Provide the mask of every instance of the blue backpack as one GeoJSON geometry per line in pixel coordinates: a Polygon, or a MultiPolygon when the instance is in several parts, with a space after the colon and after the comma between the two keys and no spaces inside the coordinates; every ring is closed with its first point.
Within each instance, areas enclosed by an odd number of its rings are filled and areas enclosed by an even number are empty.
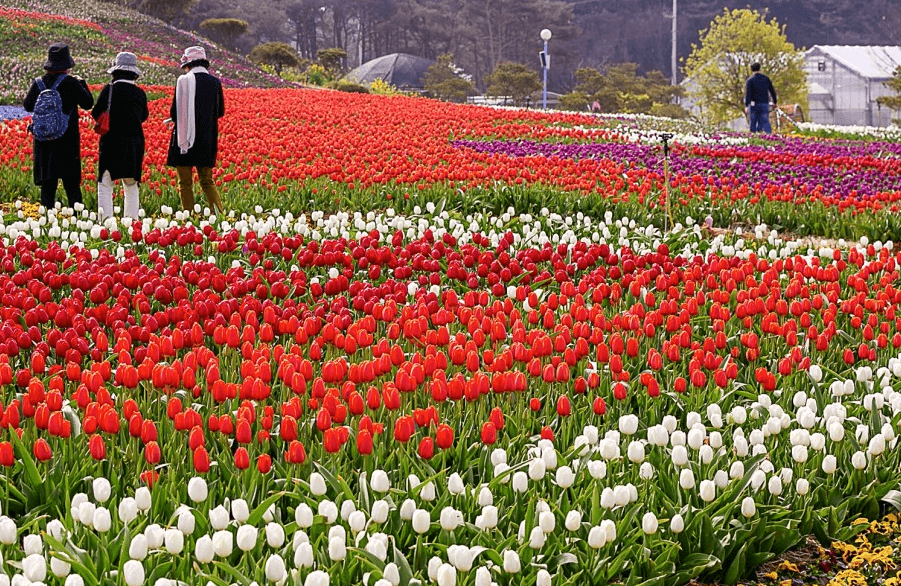
{"type": "Polygon", "coordinates": [[[63,111],[62,100],[57,88],[67,74],[62,74],[55,81],[52,86],[48,89],[40,77],[35,80],[40,92],[35,105],[31,128],[35,139],[39,141],[47,141],[57,139],[63,136],[67,129],[70,116],[63,111]]]}

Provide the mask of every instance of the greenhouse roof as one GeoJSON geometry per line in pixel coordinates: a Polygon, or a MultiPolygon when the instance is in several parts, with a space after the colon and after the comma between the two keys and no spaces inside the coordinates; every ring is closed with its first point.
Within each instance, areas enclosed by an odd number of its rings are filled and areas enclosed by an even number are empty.
{"type": "Polygon", "coordinates": [[[849,69],[868,79],[887,79],[892,77],[896,68],[901,66],[901,47],[895,46],[886,46],[816,45],[808,50],[808,54],[816,50],[828,55],[849,69]]]}

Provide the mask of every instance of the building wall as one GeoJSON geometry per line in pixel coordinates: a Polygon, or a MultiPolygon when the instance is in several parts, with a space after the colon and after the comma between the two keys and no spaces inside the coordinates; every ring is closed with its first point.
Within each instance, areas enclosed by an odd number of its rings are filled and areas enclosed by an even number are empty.
{"type": "Polygon", "coordinates": [[[829,95],[815,94],[809,95],[809,118],[812,122],[824,124],[878,126],[888,126],[891,122],[891,113],[884,109],[880,110],[876,98],[892,93],[884,85],[884,80],[878,79],[867,80],[822,52],[816,51],[806,55],[805,64],[809,86],[815,83],[828,90],[829,95]]]}

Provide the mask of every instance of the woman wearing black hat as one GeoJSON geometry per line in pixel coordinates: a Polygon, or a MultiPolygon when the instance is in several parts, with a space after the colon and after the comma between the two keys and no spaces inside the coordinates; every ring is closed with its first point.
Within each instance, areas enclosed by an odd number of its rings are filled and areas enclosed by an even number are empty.
{"type": "MultiPolygon", "coordinates": [[[[62,103],[63,112],[69,114],[69,122],[63,135],[53,140],[34,140],[33,150],[34,158],[33,172],[35,184],[41,187],[41,204],[48,209],[55,207],[56,193],[59,180],[62,180],[70,208],[82,201],[81,179],[80,138],[78,119],[78,107],[87,110],[93,106],[94,101],[85,81],[77,76],[68,75],[68,70],[75,66],[68,47],[65,43],[55,43],[49,47],[48,58],[43,67],[46,72],[40,79],[45,88],[52,88],[60,76],[65,76],[56,87],[62,103]]],[[[24,100],[25,111],[33,112],[42,88],[36,79],[24,100]]]]}
{"type": "Polygon", "coordinates": [[[141,179],[145,146],[142,124],[149,117],[146,93],[134,83],[141,74],[136,55],[130,52],[119,52],[109,72],[112,77],[112,82],[104,86],[92,111],[92,115],[96,120],[105,112],[109,111],[109,131],[99,139],[98,181],[98,216],[103,220],[113,215],[112,197],[115,181],[122,179],[124,198],[123,215],[137,219],[139,209],[139,183],[141,179]]]}

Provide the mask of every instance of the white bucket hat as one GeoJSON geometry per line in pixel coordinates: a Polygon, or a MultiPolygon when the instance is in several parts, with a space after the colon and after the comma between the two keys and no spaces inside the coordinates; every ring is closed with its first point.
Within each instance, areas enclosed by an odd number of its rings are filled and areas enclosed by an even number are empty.
{"type": "Polygon", "coordinates": [[[200,46],[193,46],[185,49],[185,50],[180,62],[180,67],[184,67],[190,63],[202,60],[208,60],[204,48],[200,46]]]}
{"type": "Polygon", "coordinates": [[[115,71],[128,71],[137,74],[139,77],[142,73],[141,71],[137,66],[138,60],[135,54],[130,52],[121,52],[117,54],[112,67],[107,72],[111,74],[115,71]]]}

